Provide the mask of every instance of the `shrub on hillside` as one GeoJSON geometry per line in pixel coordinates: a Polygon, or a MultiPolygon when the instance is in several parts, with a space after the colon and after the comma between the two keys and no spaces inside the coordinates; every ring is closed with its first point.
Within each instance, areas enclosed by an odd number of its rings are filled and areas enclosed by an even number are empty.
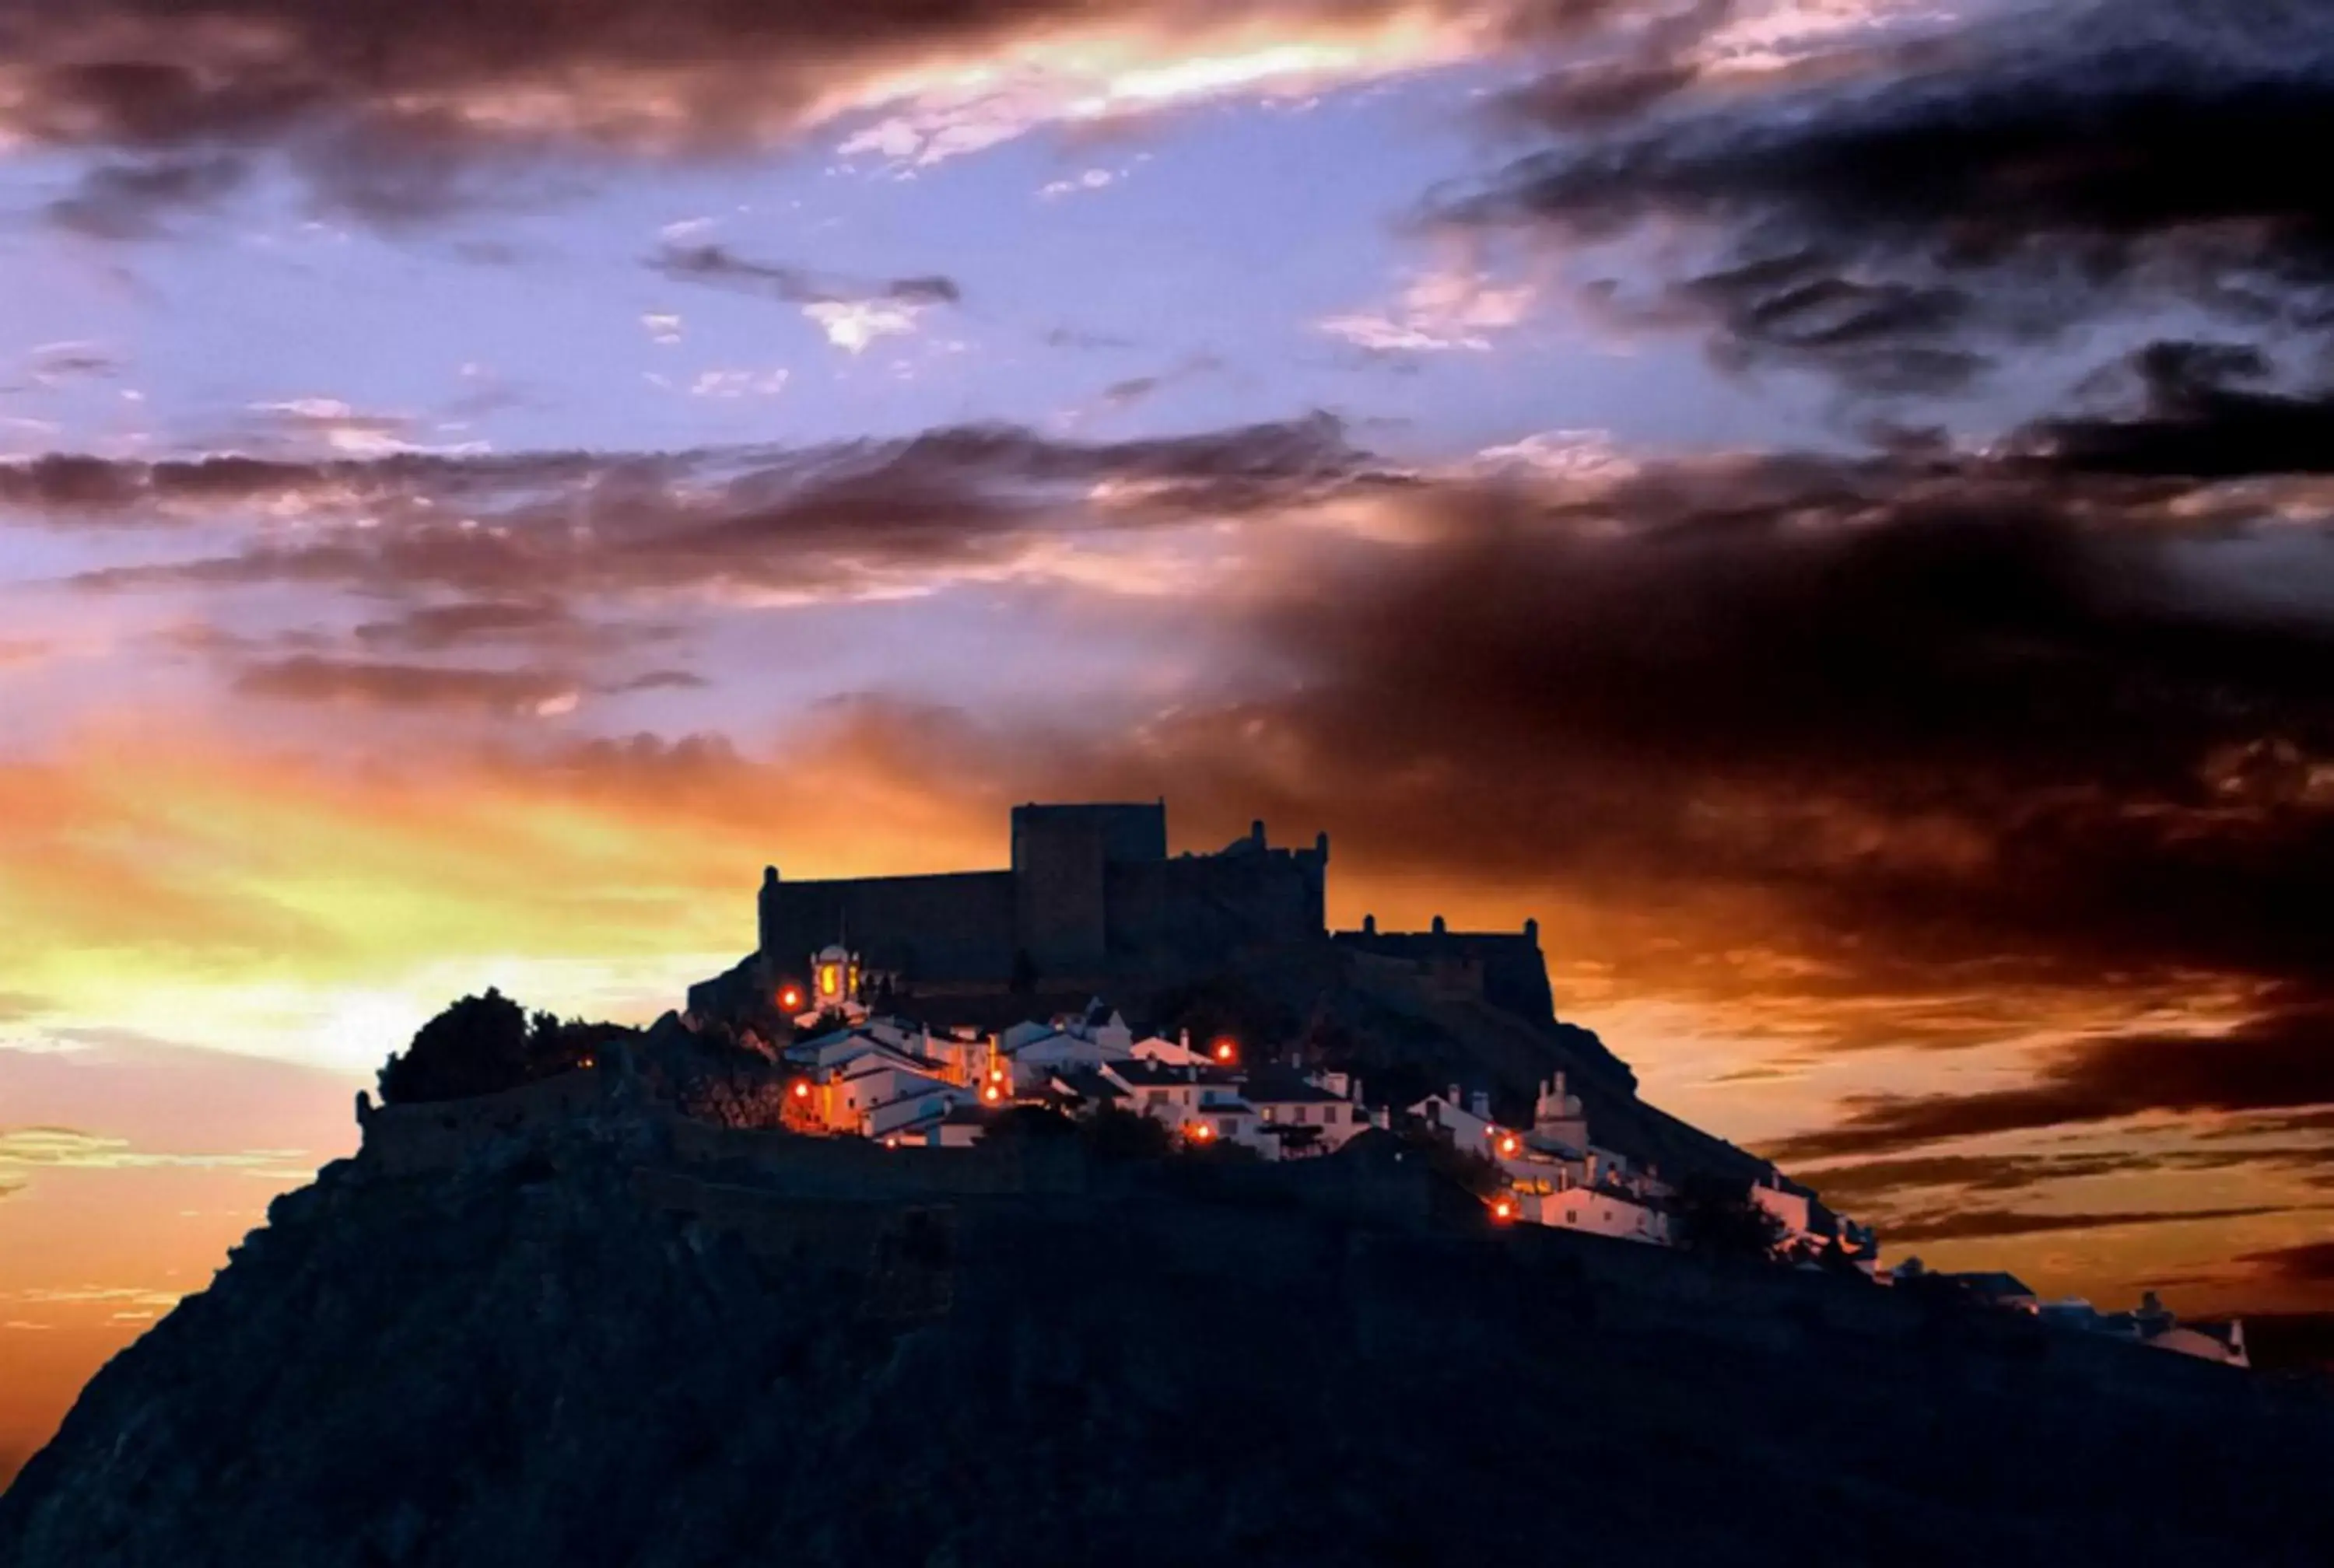
{"type": "Polygon", "coordinates": [[[1683,1249],[1706,1255],[1767,1261],[1777,1257],[1784,1232],[1779,1219],[1752,1199],[1747,1181],[1731,1180],[1699,1172],[1688,1178],[1677,1196],[1675,1216],[1678,1244],[1683,1249]]]}
{"type": "Polygon", "coordinates": [[[1080,1124],[1079,1130],[1088,1152],[1099,1160],[1133,1160],[1163,1159],[1174,1150],[1173,1135],[1162,1122],[1150,1117],[1106,1104],[1080,1124]]]}

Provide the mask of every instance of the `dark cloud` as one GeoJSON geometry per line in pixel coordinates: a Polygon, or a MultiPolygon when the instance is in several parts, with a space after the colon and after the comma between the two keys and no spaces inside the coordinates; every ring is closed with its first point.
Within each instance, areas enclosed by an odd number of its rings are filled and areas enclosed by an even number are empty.
{"type": "Polygon", "coordinates": [[[121,370],[121,361],[114,355],[94,343],[73,341],[49,344],[37,349],[26,357],[25,370],[34,384],[45,387],[74,380],[111,378],[121,370]]]}
{"type": "Polygon", "coordinates": [[[1145,401],[1172,388],[1221,370],[1224,363],[1212,353],[1192,354],[1161,371],[1115,381],[1104,387],[1095,399],[1102,408],[1112,410],[1123,409],[1145,401]]]}
{"type": "Polygon", "coordinates": [[[55,226],[89,237],[118,241],[158,238],[169,232],[168,218],[179,213],[212,208],[241,188],[251,177],[250,165],[241,157],[217,154],[183,157],[159,157],[136,162],[110,162],[97,165],[81,175],[71,193],[52,202],[45,213],[55,226]]]}
{"type": "Polygon", "coordinates": [[[394,505],[409,498],[428,498],[434,504],[506,496],[530,487],[578,484],[611,475],[632,476],[676,471],[690,460],[686,455],[616,457],[575,453],[446,455],[416,452],[365,459],[309,460],[233,455],[150,462],[54,453],[29,460],[0,462],[0,508],[34,520],[73,524],[147,524],[215,515],[222,509],[274,502],[316,500],[344,506],[394,505]]]}
{"type": "MultiPolygon", "coordinates": [[[[403,222],[479,201],[493,186],[535,176],[552,158],[583,168],[592,157],[728,158],[792,140],[889,76],[1000,57],[1018,44],[1075,31],[1115,33],[1150,52],[1217,49],[1266,24],[1297,40],[1326,26],[1374,25],[1418,8],[1395,0],[1153,0],[1102,10],[1075,0],[668,0],[650,7],[620,0],[414,0],[386,9],[367,0],[15,0],[0,10],[0,57],[8,73],[0,102],[0,139],[139,159],[281,155],[333,206],[376,218],[403,222]]],[[[1615,4],[1544,5],[1535,0],[1437,0],[1452,16],[1510,14],[1571,29],[1600,19],[1615,4]]]]}
{"type": "Polygon", "coordinates": [[[1677,278],[1644,320],[1695,318],[1713,324],[1722,353],[1741,362],[1812,366],[1877,388],[1936,391],[1967,380],[2001,342],[2046,340],[2104,312],[2177,303],[2205,307],[2255,331],[2318,331],[2334,323],[2334,196],[2295,149],[2334,140],[2334,2],[2228,5],[2211,0],[2093,0],[2080,5],[2027,8],[1943,35],[1859,49],[1847,80],[1753,95],[1715,94],[1648,115],[1677,86],[1662,60],[1608,77],[1563,75],[1521,103],[1572,135],[1446,207],[1462,223],[1527,224],[1589,244],[1683,221],[1715,236],[1710,265],[1677,278]]]}
{"type": "Polygon", "coordinates": [[[2061,418],[2040,422],[2024,433],[2025,441],[2065,467],[2088,472],[2226,479],[2268,473],[2334,474],[2334,394],[2288,395],[2244,385],[2272,373],[2267,354],[2248,345],[2159,341],[2135,355],[2127,368],[2143,387],[2146,411],[2139,418],[2061,418]]]}
{"type": "Polygon", "coordinates": [[[612,692],[621,693],[663,690],[700,689],[711,685],[706,678],[690,671],[680,669],[656,669],[630,678],[608,688],[612,692]]]}
{"type": "Polygon", "coordinates": [[[650,267],[673,280],[729,288],[799,304],[851,303],[882,301],[911,305],[956,304],[963,298],[957,282],[943,275],[925,275],[874,280],[854,279],[742,257],[720,245],[666,245],[650,259],[650,267]]]}
{"type": "Polygon", "coordinates": [[[555,600],[484,600],[416,607],[392,620],[365,622],[353,629],[358,643],[423,653],[439,653],[481,642],[564,640],[588,637],[592,630],[568,606],[555,600]]]}
{"type": "Polygon", "coordinates": [[[464,709],[500,713],[530,713],[574,700],[577,684],[567,677],[542,672],[348,660],[304,655],[246,667],[235,681],[235,688],[245,695],[298,702],[420,709],[464,709]]]}
{"type": "MultiPolygon", "coordinates": [[[[74,457],[0,466],[0,503],[45,518],[115,523],[202,515],[294,496],[343,521],[297,544],[256,543],[237,554],[172,564],[102,570],[82,580],[91,587],[302,583],[410,593],[441,591],[505,603],[566,594],[738,583],[810,594],[844,592],[888,572],[931,572],[1009,559],[1044,535],[1172,523],[1281,505],[1353,477],[1365,464],[1335,419],[1320,417],[1288,423],[1110,443],[1067,443],[1004,425],[940,429],[907,440],[855,442],[818,448],[641,456],[393,457],[369,463],[301,464],[246,459],[151,465],[74,457]],[[1127,498],[1104,515],[1089,505],[1094,486],[1121,486],[1127,498]]],[[[384,626],[373,635],[391,640],[409,633],[384,626]]]]}
{"type": "Polygon", "coordinates": [[[2281,1282],[2311,1284],[2334,1284],[2334,1239],[2240,1255],[2237,1262],[2249,1265],[2281,1282]]]}
{"type": "Polygon", "coordinates": [[[2273,1205],[2207,1209],[2051,1213],[1958,1208],[1894,1220],[1886,1231],[1892,1244],[2004,1237],[2117,1227],[2212,1221],[2259,1217],[2286,1211],[2273,1205]]]}
{"type": "Polygon", "coordinates": [[[2187,1034],[2131,1034],[2088,1042],[2059,1056],[2029,1085],[1968,1095],[1881,1096],[1857,1101],[1836,1126],[1783,1140],[1770,1151],[1779,1159],[1811,1159],[1891,1151],[1951,1139],[2021,1131],[2159,1112],[2233,1112],[2334,1104],[2334,1007],[2320,1005],[2263,1015],[2223,1036],[2201,1038],[2187,1034]]]}

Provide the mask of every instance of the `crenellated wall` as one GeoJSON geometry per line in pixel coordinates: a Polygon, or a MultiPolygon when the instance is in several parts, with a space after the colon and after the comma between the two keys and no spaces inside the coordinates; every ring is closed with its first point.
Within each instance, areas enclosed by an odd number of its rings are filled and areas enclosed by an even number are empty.
{"type": "Polygon", "coordinates": [[[1431,981],[1451,989],[1478,993],[1485,1002],[1539,1024],[1553,1019],[1555,1009],[1536,921],[1529,921],[1521,932],[1448,932],[1438,917],[1434,928],[1425,932],[1380,932],[1372,921],[1360,930],[1334,932],[1332,939],[1341,947],[1418,965],[1431,981]]]}

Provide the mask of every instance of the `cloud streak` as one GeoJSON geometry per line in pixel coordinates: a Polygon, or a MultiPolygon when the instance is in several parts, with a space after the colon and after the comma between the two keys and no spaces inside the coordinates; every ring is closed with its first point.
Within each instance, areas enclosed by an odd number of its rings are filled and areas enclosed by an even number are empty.
{"type": "Polygon", "coordinates": [[[2049,1063],[2030,1084],[1975,1094],[1874,1098],[1856,1104],[1837,1126],[1786,1140],[1772,1151],[1779,1159],[1808,1159],[1887,1152],[1944,1140],[2079,1124],[2156,1113],[2240,1112],[2334,1104],[2334,1008],[2316,1006],[2263,1015],[2224,1035],[2139,1034],[2110,1037],[2078,1046],[2049,1063]]]}
{"type": "MultiPolygon", "coordinates": [[[[59,0],[13,8],[0,23],[0,139],[123,160],[83,201],[85,223],[121,237],[150,230],[157,205],[182,193],[167,189],[188,160],[282,155],[329,205],[381,221],[412,221],[480,198],[483,178],[508,188],[543,159],[567,155],[675,159],[732,156],[796,141],[820,126],[854,127],[853,144],[891,157],[931,162],[1056,122],[1114,120],[1221,97],[1364,81],[1465,58],[1506,41],[1532,7],[1494,0],[1240,0],[1230,5],[1161,0],[1101,10],[1069,0],[883,0],[840,8],[814,0],[673,0],[654,9],[539,0],[412,0],[391,17],[351,0],[59,0]]],[[[1613,5],[1564,6],[1565,24],[1613,5]]]]}

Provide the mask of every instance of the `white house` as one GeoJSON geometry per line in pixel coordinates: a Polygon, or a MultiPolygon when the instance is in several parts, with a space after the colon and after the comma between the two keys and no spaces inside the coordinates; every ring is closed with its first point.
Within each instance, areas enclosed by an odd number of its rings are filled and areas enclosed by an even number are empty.
{"type": "Polygon", "coordinates": [[[957,1109],[977,1109],[979,1103],[973,1090],[936,1078],[888,1072],[846,1082],[846,1088],[857,1086],[891,1091],[887,1097],[862,1103],[863,1135],[877,1140],[911,1135],[917,1130],[936,1125],[957,1109]]]}
{"type": "Polygon", "coordinates": [[[1567,1090],[1566,1073],[1559,1072],[1540,1085],[1529,1141],[1548,1152],[1586,1150],[1589,1137],[1583,1102],[1567,1090]]]}
{"type": "Polygon", "coordinates": [[[1373,1125],[1367,1109],[1355,1101],[1346,1090],[1359,1087],[1339,1073],[1334,1088],[1326,1078],[1316,1080],[1288,1067],[1267,1067],[1249,1073],[1241,1086],[1243,1099],[1257,1111],[1259,1135],[1273,1145],[1272,1158],[1285,1158],[1335,1151],[1358,1132],[1373,1125]]]}
{"type": "Polygon", "coordinates": [[[1242,1096],[1240,1073],[1212,1066],[1174,1066],[1138,1057],[1101,1065],[1099,1073],[1126,1092],[1128,1108],[1163,1122],[1194,1141],[1222,1140],[1244,1143],[1268,1153],[1257,1131],[1260,1118],[1242,1096]]]}
{"type": "Polygon", "coordinates": [[[1661,1246],[1673,1245],[1673,1236],[1671,1215],[1658,1201],[1615,1188],[1569,1184],[1551,1193],[1515,1196],[1520,1217],[1553,1227],[1661,1246]]]}
{"type": "Polygon", "coordinates": [[[1191,1047],[1188,1031],[1183,1031],[1176,1041],[1159,1036],[1151,1036],[1133,1044],[1132,1053],[1140,1058],[1175,1066],[1214,1065],[1207,1054],[1191,1047]]]}
{"type": "Polygon", "coordinates": [[[1471,1152],[1489,1155],[1492,1152],[1492,1122],[1488,1092],[1479,1090],[1464,1099],[1455,1084],[1443,1094],[1432,1096],[1409,1107],[1409,1113],[1428,1122],[1458,1148],[1471,1152]]]}
{"type": "Polygon", "coordinates": [[[1101,1068],[1104,1063],[1133,1060],[1132,1046],[1121,1044],[1115,1038],[1051,1029],[1041,1034],[1024,1037],[1019,1044],[1001,1049],[1010,1063],[1016,1090],[1026,1092],[1041,1089],[1052,1073],[1067,1070],[1101,1068]]]}

